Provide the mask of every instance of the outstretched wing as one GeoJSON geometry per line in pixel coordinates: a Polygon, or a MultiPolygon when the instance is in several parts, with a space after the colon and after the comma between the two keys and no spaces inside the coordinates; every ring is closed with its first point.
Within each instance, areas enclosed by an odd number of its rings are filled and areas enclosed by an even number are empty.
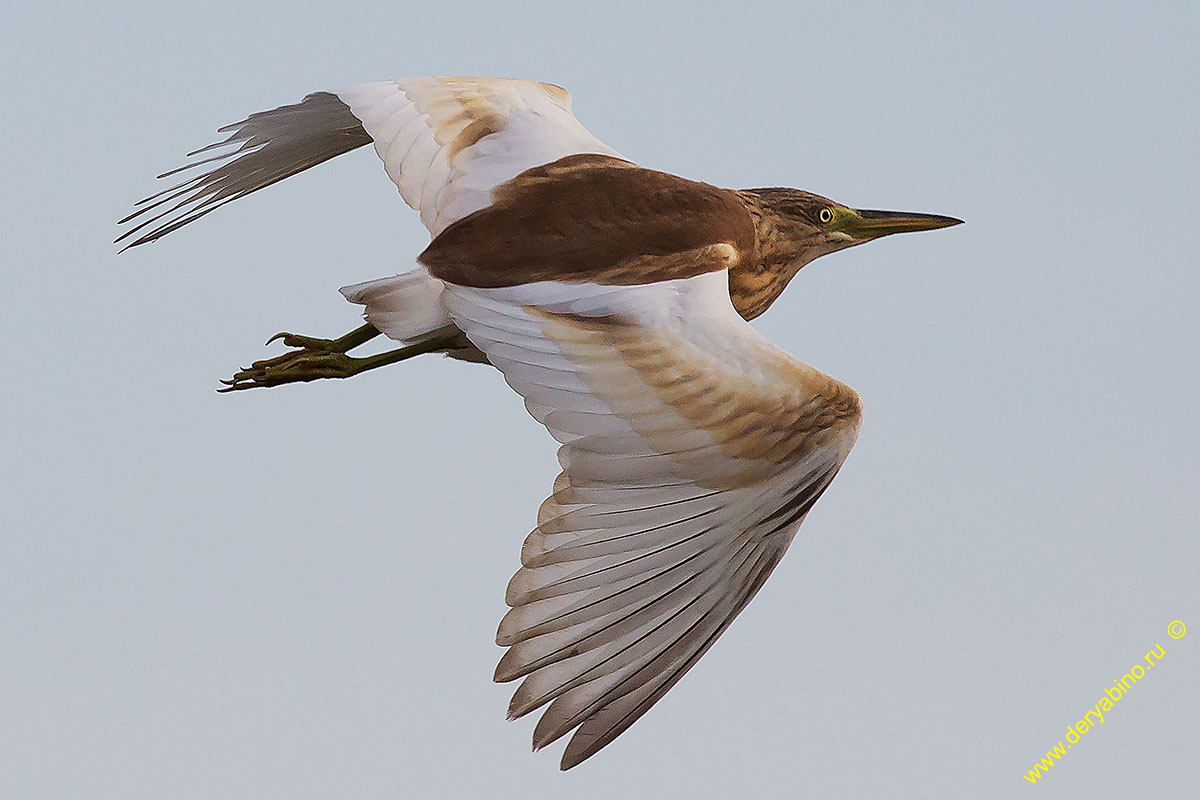
{"type": "Polygon", "coordinates": [[[258,113],[219,130],[231,134],[224,140],[189,154],[199,158],[159,178],[202,167],[206,170],[139,202],[137,210],[118,224],[134,224],[117,239],[118,243],[138,234],[128,247],[151,242],[229,202],[358,147],[372,143],[405,201],[417,211],[434,237],[453,222],[491,203],[491,189],[528,169],[573,154],[619,155],[588,132],[573,116],[569,92],[551,84],[500,78],[437,77],[400,79],[311,94],[300,103],[258,113]]]}
{"type": "Polygon", "coordinates": [[[434,237],[450,224],[491,203],[491,190],[526,170],[574,154],[586,153],[619,156],[586,130],[572,114],[570,93],[558,86],[521,80],[486,78],[442,77],[409,79],[351,87],[337,92],[372,138],[387,171],[407,203],[420,212],[422,221],[434,237]]]}
{"type": "Polygon", "coordinates": [[[688,277],[635,286],[545,281],[497,289],[447,285],[445,300],[456,323],[525,399],[528,410],[559,440],[562,471],[522,551],[522,565],[506,590],[510,610],[498,628],[497,642],[509,648],[496,669],[496,681],[524,679],[512,698],[509,715],[515,718],[547,705],[533,735],[536,749],[575,729],[561,762],[564,770],[591,756],[632,724],[690,669],[758,590],[782,556],[811,506],[836,474],[857,436],[861,411],[854,391],[772,346],[739,316],[730,302],[725,269],[737,254],[729,245],[715,245],[690,254],[706,261],[688,277]]]}

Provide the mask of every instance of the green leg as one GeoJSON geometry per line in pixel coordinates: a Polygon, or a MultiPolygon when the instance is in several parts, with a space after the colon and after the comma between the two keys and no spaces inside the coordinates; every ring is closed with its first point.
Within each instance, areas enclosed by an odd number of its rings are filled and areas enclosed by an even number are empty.
{"type": "Polygon", "coordinates": [[[322,339],[287,333],[275,334],[266,344],[280,339],[288,347],[297,348],[275,358],[257,361],[236,373],[231,379],[219,381],[225,385],[218,392],[226,392],[259,387],[269,387],[292,382],[304,382],[328,378],[347,378],[368,370],[394,363],[425,353],[454,349],[465,346],[461,335],[431,339],[383,353],[359,358],[350,356],[346,353],[381,334],[373,325],[367,324],[337,339],[322,339]]]}

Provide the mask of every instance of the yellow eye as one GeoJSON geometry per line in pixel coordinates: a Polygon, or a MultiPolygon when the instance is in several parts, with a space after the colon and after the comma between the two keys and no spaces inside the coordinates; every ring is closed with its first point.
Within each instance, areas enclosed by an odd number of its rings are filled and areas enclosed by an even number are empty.
{"type": "Polygon", "coordinates": [[[831,209],[827,207],[821,209],[818,216],[819,220],[822,224],[827,224],[833,221],[834,215],[831,209]]]}

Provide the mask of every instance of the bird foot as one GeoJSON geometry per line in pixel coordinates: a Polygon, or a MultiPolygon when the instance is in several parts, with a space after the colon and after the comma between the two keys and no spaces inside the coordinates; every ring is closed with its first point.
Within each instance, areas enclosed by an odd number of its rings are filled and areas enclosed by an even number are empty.
{"type": "Polygon", "coordinates": [[[346,353],[378,335],[379,331],[370,325],[365,325],[337,339],[326,339],[304,336],[288,332],[280,332],[268,339],[266,345],[281,340],[285,346],[296,349],[273,358],[255,361],[252,365],[237,372],[231,379],[219,381],[225,385],[218,392],[229,392],[248,388],[269,387],[292,382],[304,382],[327,378],[343,378],[350,377],[368,368],[373,360],[350,357],[346,353]]]}
{"type": "Polygon", "coordinates": [[[397,349],[359,358],[346,355],[348,351],[379,335],[379,331],[370,325],[365,325],[337,339],[323,339],[282,332],[270,338],[267,344],[280,340],[287,346],[295,349],[274,358],[256,361],[250,367],[241,369],[231,379],[219,381],[225,385],[217,391],[224,393],[245,389],[267,387],[296,382],[305,382],[329,378],[348,378],[366,371],[401,361],[424,353],[453,351],[469,346],[462,334],[457,332],[424,340],[397,349]]]}
{"type": "MultiPolygon", "coordinates": [[[[226,392],[259,387],[269,387],[292,382],[304,382],[327,378],[345,378],[357,374],[361,369],[361,360],[328,348],[300,345],[299,349],[293,350],[273,358],[256,361],[249,367],[241,369],[231,379],[219,381],[224,385],[218,392],[226,392]]],[[[284,344],[294,347],[300,339],[289,334],[283,337],[284,344]]],[[[332,344],[332,340],[312,340],[307,341],[324,342],[332,344]]]]}

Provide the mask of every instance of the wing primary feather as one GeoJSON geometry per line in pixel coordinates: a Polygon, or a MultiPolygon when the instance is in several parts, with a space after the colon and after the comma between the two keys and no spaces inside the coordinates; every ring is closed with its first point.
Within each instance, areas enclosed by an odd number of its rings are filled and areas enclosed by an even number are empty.
{"type": "MultiPolygon", "coordinates": [[[[726,553],[723,560],[725,567],[719,566],[720,560],[700,570],[693,571],[682,581],[650,597],[648,603],[627,610],[617,606],[605,628],[624,623],[625,631],[618,637],[607,637],[611,640],[598,641],[597,646],[613,645],[622,638],[629,639],[631,634],[636,632],[638,625],[629,626],[628,621],[636,617],[660,617],[672,607],[673,603],[664,603],[664,599],[671,600],[673,594],[689,584],[692,578],[705,576],[692,599],[706,598],[708,602],[716,602],[724,593],[711,594],[713,587],[727,580],[735,578],[745,564],[747,556],[742,556],[754,542],[746,539],[731,553],[726,553]],[[728,566],[736,563],[731,572],[728,566]]],[[[590,649],[580,646],[584,640],[593,638],[599,631],[590,631],[585,629],[572,639],[562,641],[573,649],[564,656],[572,657],[590,649]]],[[[593,674],[604,662],[600,662],[579,673],[580,678],[574,685],[590,682],[593,674]]],[[[647,630],[647,636],[653,635],[664,628],[669,620],[665,620],[647,630]]],[[[629,650],[635,645],[627,644],[620,648],[621,653],[629,650]]],[[[648,637],[637,637],[639,643],[648,637]]],[[[595,618],[583,621],[596,623],[595,618]]],[[[527,647],[537,643],[534,639],[527,647]]]]}
{"type": "Polygon", "coordinates": [[[611,548],[619,546],[627,550],[636,548],[641,538],[650,538],[671,528],[693,522],[711,514],[712,510],[706,509],[692,515],[650,527],[603,537],[593,537],[581,535],[572,542],[554,547],[523,566],[534,567],[611,555],[616,551],[611,548]]]}
{"type": "MultiPolygon", "coordinates": [[[[251,144],[247,142],[241,144],[238,148],[226,153],[222,153],[206,158],[188,163],[181,166],[157,175],[156,179],[163,179],[182,172],[217,161],[228,159],[250,148],[251,144]]],[[[212,148],[235,144],[231,140],[210,146],[212,148]]],[[[190,157],[203,151],[197,151],[187,155],[190,157]]],[[[204,176],[196,176],[199,180],[204,176]]],[[[204,152],[211,148],[204,148],[204,152]]]]}
{"type": "Polygon", "coordinates": [[[541,585],[526,586],[536,580],[533,570],[523,568],[517,572],[510,584],[506,599],[510,605],[517,605],[535,600],[546,599],[584,590],[593,589],[603,585],[606,578],[615,571],[635,564],[642,568],[636,574],[665,566],[661,563],[667,560],[667,567],[679,564],[661,557],[665,554],[695,537],[690,536],[688,540],[673,543],[650,552],[638,555],[616,564],[589,567],[582,571],[571,574],[564,579],[541,585]]]}
{"type": "Polygon", "coordinates": [[[772,535],[785,530],[803,519],[831,482],[840,469],[840,465],[821,473],[819,480],[809,484],[795,494],[790,500],[762,521],[764,525],[774,523],[766,535],[772,535]]]}
{"type": "MultiPolygon", "coordinates": [[[[594,663],[576,674],[574,670],[556,670],[553,661],[542,667],[548,678],[557,682],[550,685],[533,683],[540,673],[531,674],[513,695],[508,714],[510,718],[517,718],[531,712],[581,686],[619,674],[621,670],[634,667],[632,674],[638,674],[637,664],[653,658],[656,652],[662,652],[663,645],[651,645],[648,653],[637,653],[636,649],[683,616],[693,607],[707,599],[702,593],[696,593],[655,625],[627,643],[622,643],[619,639],[599,645],[621,645],[594,663]]],[[[534,745],[536,750],[546,745],[576,725],[572,720],[587,716],[588,711],[580,711],[557,728],[543,730],[544,741],[534,745]]],[[[571,647],[570,659],[578,659],[590,652],[575,645],[571,647]]]]}
{"type": "Polygon", "coordinates": [[[257,191],[339,155],[371,142],[371,138],[345,103],[332,93],[318,92],[307,96],[300,103],[250,115],[242,121],[222,127],[219,132],[234,131],[227,139],[192,152],[188,158],[222,147],[243,143],[231,152],[204,159],[164,173],[162,177],[213,162],[223,162],[208,171],[170,189],[152,195],[142,203],[179,189],[164,201],[140,209],[119,223],[124,224],[165,202],[181,197],[183,201],[118,236],[117,243],[123,241],[154,223],[158,225],[129,243],[125,249],[153,241],[203,216],[230,201],[257,191]]]}
{"type": "MultiPolygon", "coordinates": [[[[599,616],[611,614],[612,618],[598,628],[590,629],[575,638],[567,639],[554,650],[531,661],[522,661],[520,646],[535,639],[523,640],[509,649],[497,667],[496,682],[507,682],[527,675],[570,656],[581,654],[593,648],[582,646],[589,641],[595,641],[594,648],[611,643],[612,638],[602,639],[603,634],[609,633],[616,626],[650,610],[662,611],[655,607],[696,581],[703,573],[693,572],[660,594],[638,599],[632,604],[624,601],[613,610],[599,616]]],[[[538,706],[526,707],[518,713],[513,710],[515,706],[510,704],[510,717],[515,718],[533,710],[538,706]]],[[[597,617],[586,618],[575,624],[585,626],[596,621],[597,617]]],[[[559,633],[567,628],[559,628],[546,633],[559,633]]]]}
{"type": "MultiPolygon", "coordinates": [[[[598,600],[593,601],[591,597],[585,598],[582,605],[570,606],[564,614],[578,612],[591,607],[609,597],[623,596],[627,600],[638,597],[639,590],[647,586],[654,580],[678,571],[684,571],[695,566],[692,562],[701,560],[706,554],[702,552],[697,552],[680,561],[647,574],[627,576],[625,580],[629,585],[622,586],[619,582],[616,587],[608,587],[608,593],[598,600]]],[[[500,642],[501,636],[497,637],[498,643],[506,646],[525,640],[527,633],[523,630],[514,633],[511,637],[504,637],[504,641],[500,642]]],[[[516,605],[509,613],[512,614],[520,610],[520,605],[516,605]]],[[[501,630],[503,634],[503,620],[501,630]]]]}
{"type": "MultiPolygon", "coordinates": [[[[661,616],[673,607],[683,589],[698,581],[700,585],[694,590],[698,598],[725,577],[723,571],[708,569],[686,574],[657,593],[637,597],[631,600],[611,595],[526,632],[537,634],[519,642],[505,655],[497,669],[497,681],[512,680],[566,658],[613,644],[644,623],[640,620],[661,616]],[[568,635],[552,637],[555,649],[538,655],[539,640],[548,638],[544,635],[566,633],[572,627],[580,629],[568,635]],[[608,617],[604,624],[597,627],[597,620],[608,617]],[[534,653],[525,653],[531,647],[534,653]],[[568,622],[564,626],[555,622],[568,622]],[[588,611],[597,613],[580,614],[588,611]]],[[[663,627],[659,624],[647,632],[647,637],[663,627]]],[[[642,582],[657,581],[671,571],[642,582]]],[[[590,680],[586,674],[580,674],[580,683],[590,680]]],[[[635,642],[621,647],[623,651],[636,646],[635,642]]],[[[521,710],[518,716],[534,709],[529,707],[521,710]]],[[[592,667],[589,673],[600,667],[601,662],[592,667]]]]}
{"type": "Polygon", "coordinates": [[[628,701],[623,707],[616,701],[613,715],[620,715],[614,720],[605,719],[603,708],[594,716],[583,723],[569,742],[560,762],[561,769],[566,770],[580,763],[604,747],[635,722],[684,676],[707,651],[756,593],[782,557],[782,550],[765,554],[759,559],[766,562],[760,565],[750,586],[743,592],[734,609],[681,664],[659,682],[646,684],[642,689],[650,688],[645,697],[638,695],[627,696],[628,701]]]}
{"type": "MultiPolygon", "coordinates": [[[[617,673],[606,676],[599,676],[588,682],[579,684],[574,690],[582,690],[593,681],[601,684],[599,695],[588,697],[585,705],[567,713],[567,695],[560,695],[543,715],[535,729],[534,736],[535,750],[546,746],[595,714],[600,713],[605,706],[655,680],[662,672],[658,667],[669,665],[676,660],[674,650],[686,642],[694,631],[703,627],[716,610],[727,603],[727,593],[707,598],[711,604],[675,638],[650,651],[617,673]],[[555,707],[562,703],[562,710],[557,713],[555,707]],[[606,677],[611,679],[605,684],[606,677]]],[[[690,603],[660,626],[660,628],[677,618],[694,604],[690,603]]],[[[753,543],[747,540],[733,555],[734,558],[753,543]]],[[[696,601],[705,599],[705,595],[697,595],[696,601]]]]}

